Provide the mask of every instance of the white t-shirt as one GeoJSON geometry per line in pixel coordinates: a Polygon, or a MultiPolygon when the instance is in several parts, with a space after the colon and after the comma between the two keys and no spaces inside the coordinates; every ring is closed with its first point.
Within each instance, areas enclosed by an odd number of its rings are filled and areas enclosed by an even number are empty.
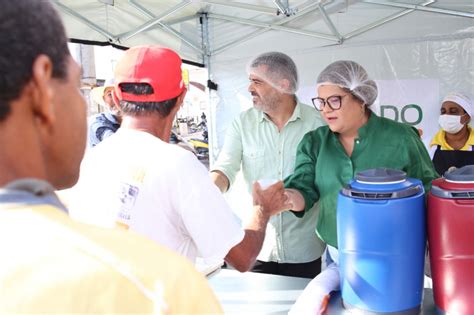
{"type": "Polygon", "coordinates": [[[149,133],[128,129],[120,129],[116,133],[88,151],[81,165],[81,172],[79,182],[70,193],[69,207],[71,218],[105,227],[125,226],[187,257],[193,262],[198,255],[208,261],[213,261],[224,258],[230,249],[243,239],[244,233],[239,221],[225,201],[217,187],[212,182],[206,169],[192,153],[177,146],[166,143],[149,133]]]}

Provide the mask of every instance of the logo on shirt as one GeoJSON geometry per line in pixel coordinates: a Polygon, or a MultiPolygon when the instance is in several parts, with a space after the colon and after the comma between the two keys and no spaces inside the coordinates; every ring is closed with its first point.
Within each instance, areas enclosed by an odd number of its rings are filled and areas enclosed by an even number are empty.
{"type": "Polygon", "coordinates": [[[119,222],[126,223],[130,222],[131,216],[131,212],[138,196],[139,192],[139,188],[130,184],[126,183],[121,183],[119,190],[120,209],[118,213],[118,218],[119,222]]]}

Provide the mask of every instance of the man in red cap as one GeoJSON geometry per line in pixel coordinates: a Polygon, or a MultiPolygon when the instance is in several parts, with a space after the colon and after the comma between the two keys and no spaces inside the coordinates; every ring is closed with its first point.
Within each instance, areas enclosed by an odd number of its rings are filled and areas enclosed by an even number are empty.
{"type": "MultiPolygon", "coordinates": [[[[172,249],[194,261],[199,256],[207,262],[214,262],[223,258],[240,271],[247,271],[252,267],[261,248],[267,224],[272,212],[274,200],[260,200],[258,186],[255,195],[255,206],[252,218],[244,231],[205,169],[192,153],[168,143],[174,118],[186,95],[186,89],[181,74],[181,59],[173,50],[156,46],[141,46],[128,49],[115,68],[115,85],[114,96],[116,103],[120,105],[123,115],[121,128],[86,155],[81,167],[81,176],[73,194],[71,215],[80,220],[109,227],[118,226],[136,231],[172,249]]],[[[280,185],[272,188],[277,196],[284,188],[280,185]]]]}

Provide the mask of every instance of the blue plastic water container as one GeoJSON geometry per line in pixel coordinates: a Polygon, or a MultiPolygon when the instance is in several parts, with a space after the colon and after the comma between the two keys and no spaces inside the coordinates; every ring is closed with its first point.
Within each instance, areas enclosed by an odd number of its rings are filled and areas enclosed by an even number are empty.
{"type": "Polygon", "coordinates": [[[344,306],[350,309],[354,308],[365,314],[419,314],[423,291],[424,263],[425,244],[426,242],[424,188],[420,180],[408,178],[404,172],[390,169],[380,168],[361,172],[339,193],[337,211],[337,228],[342,297],[344,306]]]}

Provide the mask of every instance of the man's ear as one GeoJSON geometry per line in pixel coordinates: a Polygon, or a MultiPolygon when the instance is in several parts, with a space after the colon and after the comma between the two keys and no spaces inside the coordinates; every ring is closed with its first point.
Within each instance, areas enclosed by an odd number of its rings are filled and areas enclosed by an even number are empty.
{"type": "Polygon", "coordinates": [[[176,104],[174,106],[171,111],[171,115],[168,116],[171,117],[174,119],[174,118],[177,113],[181,108],[184,102],[184,99],[188,89],[184,88],[180,95],[177,96],[176,104]]]}
{"type": "Polygon", "coordinates": [[[53,65],[51,59],[45,55],[39,55],[34,61],[32,67],[32,77],[31,81],[32,93],[32,110],[35,117],[42,123],[51,124],[55,119],[55,113],[53,103],[53,96],[52,77],[53,65]]]}
{"type": "Polygon", "coordinates": [[[182,93],[180,94],[179,94],[177,99],[176,100],[176,105],[174,107],[175,115],[183,105],[184,101],[185,96],[186,98],[186,94],[188,91],[188,89],[184,88],[182,93]]]}
{"type": "Polygon", "coordinates": [[[176,107],[179,109],[182,105],[184,102],[185,97],[187,92],[187,90],[188,89],[184,88],[180,95],[179,95],[177,99],[177,103],[175,104],[179,105],[176,107]]]}
{"type": "Polygon", "coordinates": [[[287,79],[283,79],[279,81],[279,86],[281,89],[281,91],[286,91],[284,92],[290,91],[290,81],[287,79]]]}

